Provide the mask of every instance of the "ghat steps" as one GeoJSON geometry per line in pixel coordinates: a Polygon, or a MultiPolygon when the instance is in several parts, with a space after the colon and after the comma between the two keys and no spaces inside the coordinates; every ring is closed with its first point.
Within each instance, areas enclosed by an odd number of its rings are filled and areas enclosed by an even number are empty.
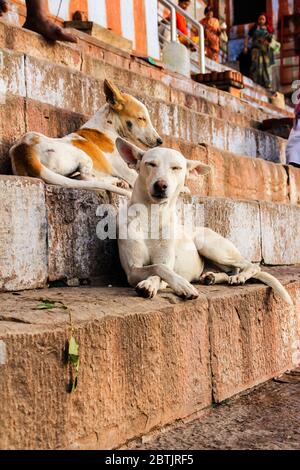
{"type": "Polygon", "coordinates": [[[267,103],[267,93],[249,83],[241,101],[230,95],[152,66],[82,34],[78,46],[58,43],[50,46],[37,34],[0,22],[0,172],[9,174],[8,148],[18,136],[29,130],[36,130],[51,136],[61,136],[76,129],[103,103],[102,84],[105,77],[114,80],[121,88],[138,96],[148,105],[154,122],[164,136],[165,144],[180,149],[186,156],[211,164],[213,169],[211,176],[190,185],[194,204],[201,204],[205,224],[232,240],[250,260],[278,266],[270,269],[286,286],[295,303],[294,307],[287,306],[264,285],[252,284],[243,287],[199,286],[200,299],[184,303],[167,290],[152,301],[140,299],[127,287],[119,266],[115,241],[101,241],[96,235],[98,205],[105,203],[117,207],[120,199],[107,193],[65,189],[47,185],[36,179],[0,175],[0,291],[1,310],[0,318],[0,395],[3,406],[0,419],[0,447],[7,449],[115,448],[136,437],[192,414],[265,381],[292,367],[292,360],[299,334],[300,251],[299,244],[300,210],[300,171],[284,165],[285,140],[259,131],[259,123],[266,118],[291,116],[290,111],[282,111],[267,103]],[[80,346],[79,386],[75,393],[67,394],[69,370],[65,362],[65,348],[69,335],[69,317],[63,310],[33,311],[41,296],[62,301],[72,310],[75,334],[80,346]],[[68,284],[91,283],[89,287],[43,289],[63,281],[68,284]]]}

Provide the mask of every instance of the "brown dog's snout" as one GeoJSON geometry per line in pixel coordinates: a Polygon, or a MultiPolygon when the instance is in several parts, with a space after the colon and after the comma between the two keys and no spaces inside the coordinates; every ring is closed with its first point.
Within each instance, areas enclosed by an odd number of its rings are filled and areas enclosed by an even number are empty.
{"type": "Polygon", "coordinates": [[[168,189],[168,185],[166,181],[162,179],[158,179],[154,184],[153,187],[155,194],[160,195],[161,195],[165,194],[167,189],[168,189]]]}

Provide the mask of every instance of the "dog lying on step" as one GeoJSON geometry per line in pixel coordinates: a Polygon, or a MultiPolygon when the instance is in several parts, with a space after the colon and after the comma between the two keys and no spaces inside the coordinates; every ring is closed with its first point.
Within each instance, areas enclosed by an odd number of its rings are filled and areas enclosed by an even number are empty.
{"type": "Polygon", "coordinates": [[[13,171],[15,175],[41,178],[47,183],[73,188],[108,190],[121,195],[130,196],[130,192],[123,188],[129,185],[133,187],[137,174],[134,169],[130,169],[118,153],[115,144],[117,137],[121,136],[131,140],[138,141],[148,147],[154,147],[162,144],[162,140],[152,125],[147,108],[139,101],[130,95],[121,92],[117,87],[105,79],[104,88],[107,103],[84,125],[77,131],[62,138],[50,138],[35,132],[30,132],[24,135],[10,150],[10,155],[13,171]],[[79,179],[72,179],[71,176],[79,172],[79,179]]]}
{"type": "Polygon", "coordinates": [[[179,232],[180,227],[177,221],[176,202],[184,187],[186,177],[205,175],[210,171],[210,167],[198,161],[186,160],[182,154],[175,150],[163,148],[151,149],[146,152],[118,137],[116,144],[120,154],[131,168],[136,167],[138,175],[126,213],[119,218],[118,229],[118,241],[120,260],[130,285],[134,287],[139,295],[148,298],[153,298],[159,290],[168,286],[179,296],[185,299],[196,299],[199,293],[192,283],[201,281],[207,284],[227,283],[233,285],[241,285],[251,278],[261,281],[271,287],[288,303],[292,305],[292,301],[288,293],[278,280],[268,273],[261,271],[260,267],[246,260],[231,242],[208,228],[198,228],[183,232],[179,232]],[[149,225],[150,208],[156,210],[159,229],[155,232],[156,236],[151,236],[149,225]],[[209,260],[220,272],[204,272],[204,259],[209,260]],[[163,234],[174,234],[169,237],[163,234]]]}

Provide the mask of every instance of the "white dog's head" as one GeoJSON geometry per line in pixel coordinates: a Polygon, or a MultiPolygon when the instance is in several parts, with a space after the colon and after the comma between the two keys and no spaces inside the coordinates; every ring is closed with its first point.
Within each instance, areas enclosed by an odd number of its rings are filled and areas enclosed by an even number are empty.
{"type": "Polygon", "coordinates": [[[116,142],[117,149],[124,160],[126,161],[130,168],[134,168],[138,173],[137,183],[139,188],[143,188],[144,194],[151,203],[161,204],[178,197],[184,188],[186,178],[194,178],[199,176],[208,174],[212,168],[200,162],[201,161],[188,160],[179,152],[175,150],[167,148],[157,148],[146,151],[144,151],[123,139],[118,138],[116,142]]]}
{"type": "Polygon", "coordinates": [[[138,141],[144,145],[151,148],[161,145],[163,142],[161,138],[155,129],[151,121],[148,110],[144,104],[129,94],[123,93],[113,84],[109,81],[105,79],[104,86],[104,92],[106,96],[106,100],[110,107],[114,115],[118,119],[117,127],[120,135],[124,136],[129,139],[134,141],[138,141]]]}

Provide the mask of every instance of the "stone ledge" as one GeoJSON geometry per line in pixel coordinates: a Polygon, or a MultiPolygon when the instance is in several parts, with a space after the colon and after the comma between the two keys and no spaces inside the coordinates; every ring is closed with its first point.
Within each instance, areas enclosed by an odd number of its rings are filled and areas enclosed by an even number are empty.
{"type": "MultiPolygon", "coordinates": [[[[203,142],[239,154],[243,154],[253,157],[258,156],[267,160],[285,163],[285,140],[250,127],[245,127],[220,113],[221,118],[208,113],[210,108],[201,107],[193,110],[175,98],[172,102],[158,99],[152,100],[154,95],[144,91],[142,85],[138,88],[122,86],[124,90],[132,93],[143,101],[148,108],[154,124],[158,131],[166,135],[178,137],[196,143],[203,142]]],[[[105,101],[103,90],[103,79],[92,77],[77,71],[70,70],[66,67],[29,56],[23,56],[10,51],[2,51],[4,67],[4,73],[0,81],[0,86],[5,92],[36,100],[59,108],[63,108],[73,112],[91,115],[97,111],[105,101]],[[11,76],[17,77],[12,81],[11,76]]]]}
{"type": "MultiPolygon", "coordinates": [[[[87,282],[96,277],[102,280],[103,285],[111,284],[122,277],[115,240],[99,240],[96,231],[101,218],[96,213],[99,204],[112,204],[113,209],[118,206],[119,197],[103,192],[96,192],[85,190],[77,190],[44,185],[39,179],[8,176],[0,176],[0,194],[1,206],[0,229],[1,264],[0,269],[0,284],[2,290],[22,290],[45,286],[47,281],[74,280],[87,282]]],[[[187,203],[198,204],[202,206],[203,225],[216,231],[233,242],[246,258],[254,262],[261,262],[271,265],[290,265],[300,263],[299,241],[300,205],[282,204],[211,197],[195,197],[187,203]]]]}
{"type": "Polygon", "coordinates": [[[37,179],[29,178],[19,178],[0,175],[0,191],[1,211],[0,222],[0,291],[29,289],[42,287],[46,285],[48,271],[47,266],[47,247],[46,243],[47,235],[45,195],[43,182],[37,179]]]}
{"type": "MultiPolygon", "coordinates": [[[[114,68],[117,75],[122,75],[122,71],[127,70],[142,76],[145,81],[152,80],[160,81],[168,87],[172,86],[174,94],[186,93],[191,96],[200,98],[204,95],[208,97],[209,101],[218,103],[233,111],[241,110],[253,119],[260,120],[274,116],[291,116],[291,113],[280,110],[268,103],[260,101],[253,106],[253,98],[246,96],[243,101],[234,98],[227,93],[212,89],[206,86],[202,86],[182,76],[151,66],[138,58],[134,58],[122,51],[80,32],[76,31],[79,41],[78,45],[58,42],[50,45],[39,35],[28,30],[8,25],[0,21],[0,48],[9,49],[66,66],[74,70],[95,74],[103,60],[109,69],[114,68]],[[91,69],[91,60],[94,65],[91,69]]],[[[260,86],[257,91],[266,93],[260,86]]]]}
{"type": "Polygon", "coordinates": [[[3,404],[1,415],[0,444],[1,449],[104,449],[117,447],[132,439],[197,412],[211,404],[212,392],[215,401],[219,401],[263,382],[292,367],[293,342],[299,338],[299,319],[296,314],[299,308],[300,279],[299,270],[284,274],[284,269],[276,271],[296,302],[296,310],[286,307],[280,299],[274,297],[269,288],[256,284],[237,288],[221,286],[199,287],[200,299],[190,302],[182,301],[168,291],[162,293],[153,301],[138,298],[132,288],[96,288],[58,289],[24,292],[17,297],[10,294],[1,294],[0,338],[6,345],[6,359],[1,366],[0,396],[3,404]],[[68,315],[64,310],[36,311],[32,310],[42,297],[63,301],[72,311],[75,335],[80,345],[79,389],[71,395],[66,392],[69,376],[68,368],[64,362],[64,350],[69,336],[68,315]]]}

